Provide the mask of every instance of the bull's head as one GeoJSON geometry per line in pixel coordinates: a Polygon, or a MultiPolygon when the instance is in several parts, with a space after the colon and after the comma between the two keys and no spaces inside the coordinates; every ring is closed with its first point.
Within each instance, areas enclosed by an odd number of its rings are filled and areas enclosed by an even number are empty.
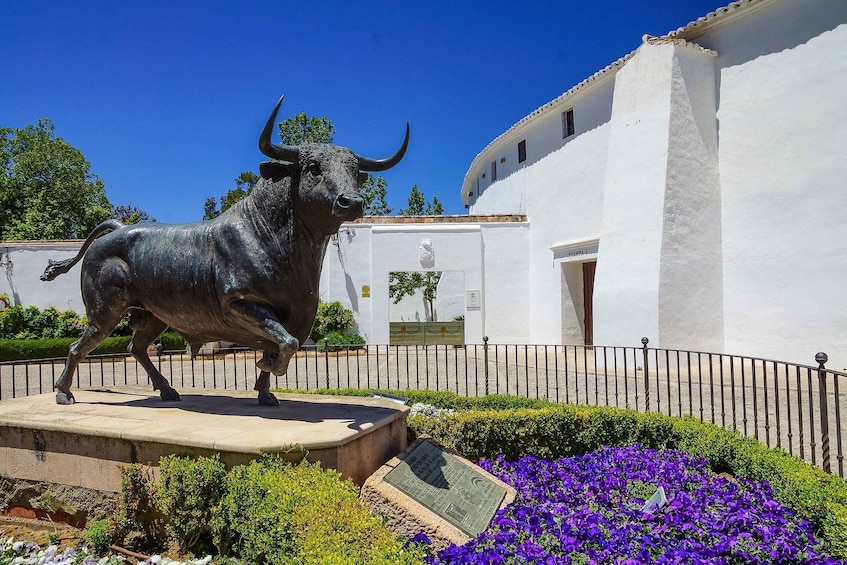
{"type": "Polygon", "coordinates": [[[409,139],[409,126],[407,122],[404,141],[398,151],[389,158],[378,160],[362,157],[345,148],[326,144],[308,143],[298,146],[281,145],[271,143],[271,136],[283,98],[281,97],[266,123],[259,140],[259,147],[263,154],[273,159],[290,163],[295,167],[299,179],[298,198],[300,204],[311,208],[320,207],[331,207],[331,214],[338,223],[363,216],[364,200],[359,189],[367,177],[366,173],[387,170],[400,162],[406,151],[409,139]]]}

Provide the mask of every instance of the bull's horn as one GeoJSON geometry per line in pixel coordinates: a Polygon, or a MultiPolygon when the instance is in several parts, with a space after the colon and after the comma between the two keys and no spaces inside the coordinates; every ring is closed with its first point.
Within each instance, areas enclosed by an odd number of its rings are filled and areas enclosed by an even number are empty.
{"type": "Polygon", "coordinates": [[[270,116],[260,136],[258,145],[261,152],[268,157],[282,161],[294,163],[298,162],[298,147],[294,146],[275,144],[271,143],[271,136],[276,120],[278,112],[284,98],[284,94],[280,98],[270,116]]]}
{"type": "Polygon", "coordinates": [[[357,155],[360,171],[377,172],[386,170],[391,168],[400,162],[404,155],[408,146],[410,131],[409,125],[407,121],[406,127],[406,131],[404,140],[399,150],[392,156],[388,158],[380,160],[375,160],[362,157],[357,155]]]}

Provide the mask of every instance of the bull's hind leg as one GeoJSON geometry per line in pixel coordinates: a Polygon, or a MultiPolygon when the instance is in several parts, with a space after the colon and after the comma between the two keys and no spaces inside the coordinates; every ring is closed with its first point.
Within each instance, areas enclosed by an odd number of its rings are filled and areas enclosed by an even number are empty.
{"type": "Polygon", "coordinates": [[[149,312],[141,310],[132,310],[130,317],[130,325],[135,331],[129,347],[130,352],[142,366],[148,375],[153,385],[153,390],[160,390],[160,398],[164,401],[179,401],[180,397],[151,361],[147,353],[147,347],[167,329],[167,325],[149,312]]]}
{"type": "Polygon", "coordinates": [[[65,368],[53,387],[57,391],[56,398],[57,405],[74,405],[75,399],[70,390],[74,374],[79,363],[107,337],[117,325],[121,316],[117,316],[112,323],[108,322],[99,324],[91,320],[86,325],[79,340],[71,344],[65,368]]]}
{"type": "Polygon", "coordinates": [[[74,404],[74,398],[70,390],[72,379],[79,362],[108,336],[118,324],[128,305],[126,289],[128,285],[128,272],[125,262],[114,257],[105,259],[87,256],[82,271],[82,292],[88,321],[79,340],[71,345],[65,367],[59,379],[54,386],[57,391],[56,400],[58,404],[74,404]]]}

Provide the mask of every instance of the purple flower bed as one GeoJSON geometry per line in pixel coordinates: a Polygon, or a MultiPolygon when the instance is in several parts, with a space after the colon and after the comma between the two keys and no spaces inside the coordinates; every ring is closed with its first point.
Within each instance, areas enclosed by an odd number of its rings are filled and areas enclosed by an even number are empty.
{"type": "Polygon", "coordinates": [[[809,523],[799,520],[793,512],[774,500],[770,485],[742,480],[735,481],[712,474],[705,461],[675,450],[653,450],[636,446],[605,448],[583,456],[550,461],[529,456],[511,463],[501,458],[480,465],[517,489],[516,502],[497,513],[489,529],[463,546],[450,546],[429,561],[438,564],[467,563],[539,563],[543,564],[650,563],[846,563],[821,554],[809,523]],[[665,505],[644,513],[642,506],[662,486],[668,499],[665,505]]]}

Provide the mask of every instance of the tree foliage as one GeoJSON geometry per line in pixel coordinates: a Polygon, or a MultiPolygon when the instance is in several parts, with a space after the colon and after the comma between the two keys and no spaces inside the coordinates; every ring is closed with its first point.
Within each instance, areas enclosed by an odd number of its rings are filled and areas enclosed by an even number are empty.
{"type": "Polygon", "coordinates": [[[235,178],[235,188],[231,189],[220,197],[220,210],[214,197],[208,197],[204,203],[204,211],[203,220],[210,220],[220,215],[248,195],[259,180],[259,176],[250,171],[244,171],[235,178]]]}
{"type": "Polygon", "coordinates": [[[304,111],[294,116],[287,118],[278,124],[280,137],[282,144],[289,145],[298,145],[309,142],[316,143],[332,143],[335,132],[335,128],[331,121],[326,117],[315,117],[307,116],[304,111]]]}
{"type": "Polygon", "coordinates": [[[439,215],[443,214],[443,204],[434,195],[432,201],[427,202],[423,192],[418,189],[417,185],[413,185],[408,198],[408,207],[399,210],[398,214],[406,216],[435,215],[439,215]]]}
{"type": "Polygon", "coordinates": [[[394,304],[398,304],[404,297],[414,295],[416,291],[420,290],[425,301],[427,321],[433,321],[437,318],[433,303],[437,297],[437,287],[442,275],[442,271],[431,271],[429,272],[390,272],[389,277],[389,297],[394,304]]]}
{"type": "Polygon", "coordinates": [[[157,220],[151,217],[148,213],[137,206],[131,203],[124,205],[112,206],[112,216],[124,224],[129,225],[144,222],[154,222],[157,220]]]}
{"type": "Polygon", "coordinates": [[[112,207],[106,195],[103,183],[90,170],[90,164],[80,151],[55,135],[53,122],[45,118],[22,129],[0,127],[0,240],[66,239],[84,237],[99,223],[111,217],[112,207]]]}
{"type": "Polygon", "coordinates": [[[365,182],[361,188],[361,191],[364,198],[364,214],[371,216],[383,216],[392,214],[392,209],[387,206],[387,182],[381,175],[377,177],[368,174],[365,182]]]}

